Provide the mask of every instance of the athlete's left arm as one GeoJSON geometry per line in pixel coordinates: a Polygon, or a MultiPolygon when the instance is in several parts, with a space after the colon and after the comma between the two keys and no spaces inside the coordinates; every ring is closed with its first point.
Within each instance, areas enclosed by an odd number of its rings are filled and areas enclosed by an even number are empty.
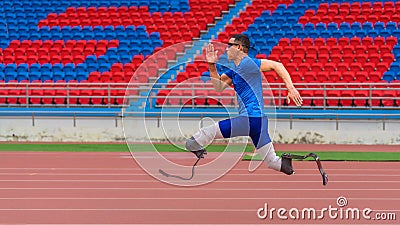
{"type": "Polygon", "coordinates": [[[261,72],[274,70],[282,79],[284,82],[288,90],[288,94],[287,99],[289,104],[291,99],[292,99],[297,106],[301,106],[303,101],[299,93],[295,87],[294,86],[289,73],[283,65],[282,63],[266,59],[261,59],[260,68],[261,72]]]}

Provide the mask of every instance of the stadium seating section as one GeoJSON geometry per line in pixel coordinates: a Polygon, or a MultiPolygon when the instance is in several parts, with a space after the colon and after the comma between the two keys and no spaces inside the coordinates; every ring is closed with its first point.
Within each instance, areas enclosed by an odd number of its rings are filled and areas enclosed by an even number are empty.
{"type": "MultiPolygon", "coordinates": [[[[50,106],[80,105],[87,106],[122,105],[127,83],[149,83],[160,75],[159,69],[167,69],[169,60],[175,60],[180,51],[183,55],[186,49],[181,46],[159,51],[177,43],[196,39],[209,29],[208,24],[215,24],[225,11],[229,12],[237,3],[233,0],[88,0],[84,1],[48,0],[6,0],[0,2],[0,106],[50,106]],[[150,59],[142,71],[137,71],[146,59],[150,59]]],[[[246,33],[254,44],[250,51],[250,56],[279,61],[290,71],[293,82],[298,83],[306,107],[396,107],[400,104],[398,86],[400,79],[400,46],[397,41],[400,36],[400,1],[371,1],[269,0],[253,0],[215,35],[215,41],[226,43],[233,33],[246,33]]],[[[233,106],[237,104],[234,91],[230,89],[220,93],[213,90],[204,56],[200,54],[162,84],[163,90],[156,90],[154,94],[159,97],[152,104],[157,107],[184,105],[190,107],[211,107],[223,104],[233,106]],[[190,88],[193,83],[203,84],[198,88],[190,88]]],[[[275,72],[263,72],[272,91],[265,91],[265,104],[270,105],[287,106],[284,84],[275,72]]],[[[228,62],[221,48],[219,72],[224,73],[228,62]]],[[[129,93],[133,95],[141,95],[139,88],[129,93]]]]}

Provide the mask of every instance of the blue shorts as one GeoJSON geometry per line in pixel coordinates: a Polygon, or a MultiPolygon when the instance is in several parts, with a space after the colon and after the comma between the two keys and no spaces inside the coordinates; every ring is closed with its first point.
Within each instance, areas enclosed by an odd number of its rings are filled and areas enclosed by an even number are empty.
{"type": "Polygon", "coordinates": [[[271,140],[268,131],[268,117],[253,117],[240,116],[224,120],[219,122],[219,127],[222,134],[224,138],[228,138],[240,136],[250,136],[257,150],[258,149],[271,142],[271,140]]]}

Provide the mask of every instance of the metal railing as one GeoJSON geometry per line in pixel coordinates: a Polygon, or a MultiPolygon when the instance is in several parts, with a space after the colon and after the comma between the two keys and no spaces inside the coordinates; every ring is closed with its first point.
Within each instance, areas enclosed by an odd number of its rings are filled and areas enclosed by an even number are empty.
{"type": "MultiPolygon", "coordinates": [[[[137,83],[40,83],[1,83],[0,88],[0,107],[21,107],[25,108],[40,107],[50,107],[71,108],[75,107],[92,108],[116,108],[127,107],[135,102],[142,103],[148,101],[148,107],[175,107],[210,108],[220,107],[225,102],[224,107],[237,107],[237,101],[233,89],[229,88],[220,93],[215,92],[211,83],[181,83],[176,85],[166,84],[137,83]],[[196,98],[216,99],[219,103],[215,104],[196,104],[196,98]],[[168,103],[173,99],[177,99],[174,105],[168,103]],[[162,90],[168,95],[161,95],[162,90]],[[162,99],[167,100],[161,105],[162,99]]],[[[320,108],[324,109],[337,108],[374,109],[398,109],[400,104],[400,83],[297,83],[295,85],[304,99],[304,108],[320,108]],[[364,92],[364,96],[342,96],[346,92],[355,93],[364,92]],[[365,101],[365,105],[355,105],[358,100],[365,101]],[[335,105],[329,104],[332,100],[338,101],[335,105]],[[346,99],[350,102],[342,104],[346,99]],[[337,92],[334,97],[331,92],[337,92]]],[[[264,92],[264,101],[267,107],[272,106],[279,108],[294,108],[294,105],[286,105],[286,89],[284,83],[263,84],[264,92]]]]}

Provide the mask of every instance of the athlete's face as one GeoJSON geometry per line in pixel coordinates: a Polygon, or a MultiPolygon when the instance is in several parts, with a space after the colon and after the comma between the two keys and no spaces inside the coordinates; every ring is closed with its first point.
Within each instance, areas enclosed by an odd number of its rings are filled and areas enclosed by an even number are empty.
{"type": "Polygon", "coordinates": [[[227,48],[227,55],[229,60],[232,60],[236,58],[241,50],[241,45],[235,42],[235,38],[231,38],[228,43],[227,48]]]}

